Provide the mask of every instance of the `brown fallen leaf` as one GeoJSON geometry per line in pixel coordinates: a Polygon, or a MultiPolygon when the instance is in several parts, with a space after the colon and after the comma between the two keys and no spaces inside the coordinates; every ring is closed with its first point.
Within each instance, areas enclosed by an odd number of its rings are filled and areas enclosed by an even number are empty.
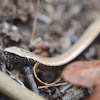
{"type": "Polygon", "coordinates": [[[63,79],[68,82],[75,85],[80,86],[87,87],[96,86],[100,84],[100,60],[95,60],[97,61],[78,61],[68,65],[69,66],[65,66],[67,67],[63,70],[62,75],[63,79]]]}

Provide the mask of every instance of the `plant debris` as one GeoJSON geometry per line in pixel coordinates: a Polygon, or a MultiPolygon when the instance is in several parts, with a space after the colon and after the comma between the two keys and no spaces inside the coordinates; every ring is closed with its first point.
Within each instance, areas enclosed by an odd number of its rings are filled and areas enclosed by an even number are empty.
{"type": "Polygon", "coordinates": [[[78,86],[89,87],[96,86],[100,84],[100,79],[99,81],[100,75],[100,60],[95,60],[97,61],[79,61],[72,63],[67,66],[66,67],[63,71],[62,74],[62,78],[63,76],[64,80],[74,85],[78,86]]]}

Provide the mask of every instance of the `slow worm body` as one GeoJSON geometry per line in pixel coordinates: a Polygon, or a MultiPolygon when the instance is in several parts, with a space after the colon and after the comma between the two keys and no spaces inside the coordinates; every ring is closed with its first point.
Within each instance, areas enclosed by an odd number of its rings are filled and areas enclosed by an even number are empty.
{"type": "Polygon", "coordinates": [[[39,56],[40,55],[33,54],[33,53],[23,49],[15,47],[10,47],[5,49],[4,52],[6,60],[12,62],[10,61],[19,62],[22,64],[28,65],[29,66],[33,66],[34,64],[33,71],[34,75],[36,79],[39,83],[39,84],[49,86],[51,86],[56,83],[60,81],[61,77],[62,76],[58,76],[57,80],[56,80],[52,83],[48,84],[42,81],[37,77],[36,70],[39,64],[41,64],[41,66],[39,68],[43,70],[52,70],[54,71],[58,69],[58,67],[62,69],[63,66],[68,63],[75,58],[87,48],[99,34],[100,30],[100,19],[96,19],[87,29],[76,43],[76,44],[73,45],[68,51],[57,57],[48,58],[39,56]]]}
{"type": "Polygon", "coordinates": [[[6,58],[6,59],[10,60],[21,61],[21,59],[23,63],[25,63],[33,64],[32,62],[36,61],[44,65],[45,67],[45,65],[48,66],[60,66],[66,64],[75,58],[83,51],[87,48],[98,35],[100,31],[100,19],[96,19],[83,34],[77,42],[77,43],[72,46],[68,51],[57,57],[48,58],[39,56],[40,55],[37,55],[23,49],[15,47],[10,47],[5,49],[4,51],[6,58]]]}

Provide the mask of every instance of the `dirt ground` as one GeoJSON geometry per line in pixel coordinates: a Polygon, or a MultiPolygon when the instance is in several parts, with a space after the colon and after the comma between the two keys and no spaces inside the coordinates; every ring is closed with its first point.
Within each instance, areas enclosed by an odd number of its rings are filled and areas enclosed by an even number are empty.
{"type": "MultiPolygon", "coordinates": [[[[40,2],[37,20],[36,31],[34,35],[35,39],[34,40],[34,45],[30,45],[29,43],[32,32],[34,18],[37,0],[0,0],[0,39],[3,43],[3,47],[5,48],[7,47],[16,46],[33,52],[39,54],[39,55],[48,57],[57,56],[61,54],[70,48],[72,44],[74,44],[86,29],[93,21],[95,19],[99,17],[100,17],[100,1],[98,0],[41,0],[40,2]],[[36,43],[41,41],[46,44],[47,49],[42,49],[44,48],[39,49],[36,43]]],[[[100,46],[99,44],[100,40],[100,36],[98,36],[94,42],[78,57],[74,60],[95,60],[100,59],[100,46]]],[[[11,68],[7,68],[16,78],[20,78],[23,82],[25,81],[25,77],[20,68],[15,67],[20,65],[13,65],[9,67],[11,68]]],[[[61,100],[62,96],[59,92],[58,88],[56,87],[54,88],[49,88],[46,92],[51,95],[53,100],[61,100]]],[[[44,81],[50,82],[56,77],[54,77],[49,80],[48,77],[52,77],[53,75],[49,73],[45,74],[47,75],[43,75],[46,77],[44,81]]],[[[11,99],[1,94],[0,95],[1,100],[11,100],[11,99]]],[[[27,83],[25,83],[27,87],[28,87],[27,83]]],[[[50,99],[48,96],[46,99],[50,99]]]]}

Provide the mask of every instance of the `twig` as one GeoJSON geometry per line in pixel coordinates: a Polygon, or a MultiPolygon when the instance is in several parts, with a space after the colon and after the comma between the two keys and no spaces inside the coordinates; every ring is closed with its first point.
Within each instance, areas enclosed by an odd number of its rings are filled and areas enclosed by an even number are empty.
{"type": "Polygon", "coordinates": [[[33,28],[32,33],[30,40],[30,45],[34,39],[34,35],[36,27],[37,19],[37,15],[39,6],[40,0],[38,0],[37,3],[35,16],[33,24],[33,28]]]}
{"type": "Polygon", "coordinates": [[[38,89],[41,89],[51,87],[55,87],[59,86],[68,85],[68,83],[64,82],[62,83],[60,83],[49,86],[39,86],[38,89]]]}
{"type": "Polygon", "coordinates": [[[37,86],[34,79],[33,75],[30,70],[30,67],[24,67],[24,70],[29,84],[32,90],[37,94],[39,94],[39,92],[37,88],[37,86]]]}
{"type": "Polygon", "coordinates": [[[28,89],[23,87],[15,81],[6,75],[4,74],[0,71],[0,92],[1,92],[13,99],[18,100],[45,100],[43,98],[37,95],[33,92],[28,89]]]}

